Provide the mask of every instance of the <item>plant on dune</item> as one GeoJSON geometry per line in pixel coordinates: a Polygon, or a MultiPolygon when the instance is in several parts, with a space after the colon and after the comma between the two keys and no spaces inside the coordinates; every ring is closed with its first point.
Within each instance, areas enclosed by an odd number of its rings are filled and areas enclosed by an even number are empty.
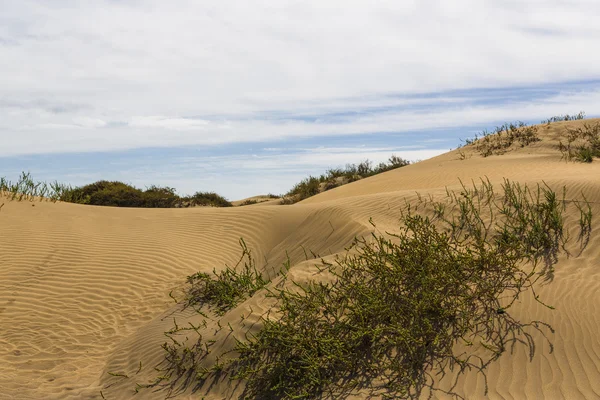
{"type": "Polygon", "coordinates": [[[408,205],[401,217],[403,228],[399,233],[385,235],[375,234],[369,240],[357,239],[348,254],[333,264],[324,264],[322,268],[335,277],[333,283],[312,282],[277,291],[279,319],[265,319],[263,329],[249,341],[239,342],[236,350],[240,356],[232,364],[236,377],[247,381],[245,394],[247,398],[338,398],[359,390],[382,398],[418,397],[424,388],[433,384],[433,372],[456,368],[461,372],[471,368],[482,370],[503,353],[509,344],[523,342],[533,351],[532,335],[525,328],[540,329],[546,324],[540,322],[522,323],[511,317],[510,308],[523,292],[529,292],[542,304],[533,287],[538,280],[551,278],[553,265],[568,239],[563,228],[563,211],[566,203],[545,185],[532,189],[505,180],[502,197],[496,196],[488,180],[479,187],[466,188],[459,193],[449,192],[444,202],[423,201],[424,210],[433,217],[424,216],[408,205]],[[485,351],[486,356],[453,352],[456,344],[485,351]]]}
{"type": "Polygon", "coordinates": [[[465,140],[465,146],[472,145],[484,158],[492,155],[500,155],[505,153],[516,143],[521,147],[525,147],[540,140],[538,134],[536,126],[530,126],[520,121],[510,123],[506,123],[495,128],[492,132],[484,131],[480,134],[475,135],[474,139],[469,139],[465,140]]]}
{"type": "Polygon", "coordinates": [[[181,198],[185,201],[189,201],[193,205],[209,206],[220,207],[231,207],[232,205],[228,200],[214,192],[197,192],[193,195],[188,197],[181,198]]]}
{"type": "Polygon", "coordinates": [[[365,160],[357,164],[348,164],[343,168],[339,168],[329,169],[326,173],[316,177],[310,176],[295,185],[284,197],[281,204],[293,204],[297,202],[313,196],[327,190],[388,171],[409,165],[409,161],[395,155],[392,155],[387,162],[382,162],[375,166],[369,160],[365,160]]]}
{"type": "Polygon", "coordinates": [[[191,196],[181,197],[175,193],[175,189],[168,187],[151,186],[145,190],[117,181],[108,181],[104,180],[79,187],[74,187],[56,182],[50,183],[33,181],[30,173],[23,172],[16,182],[12,182],[4,178],[0,178],[0,192],[7,192],[12,200],[26,200],[33,201],[34,199],[55,201],[104,206],[127,207],[162,208],[201,206],[228,207],[233,206],[227,199],[213,192],[197,192],[191,196]]]}
{"type": "Polygon", "coordinates": [[[252,205],[260,203],[255,199],[247,199],[238,206],[241,206],[252,205]]]}
{"type": "Polygon", "coordinates": [[[567,114],[563,115],[554,116],[545,120],[542,120],[541,123],[549,125],[554,122],[572,121],[585,119],[585,113],[584,111],[580,111],[579,113],[571,115],[567,114]]]}
{"type": "Polygon", "coordinates": [[[30,173],[22,172],[17,181],[15,182],[10,181],[3,177],[0,178],[0,192],[4,192],[8,194],[11,199],[21,201],[25,200],[30,201],[37,199],[42,202],[45,199],[51,201],[58,201],[63,195],[71,190],[69,186],[61,184],[57,182],[52,183],[40,182],[34,181],[30,173]]]}
{"type": "MultiPolygon", "coordinates": [[[[263,289],[276,301],[276,306],[261,317],[262,330],[239,341],[233,351],[221,352],[212,368],[200,365],[210,353],[215,342],[203,336],[207,326],[175,327],[166,333],[172,342],[165,343],[167,372],[150,387],[166,380],[170,394],[177,383],[199,387],[211,377],[221,379],[225,375],[246,382],[242,398],[275,399],[343,398],[358,391],[380,398],[419,397],[425,388],[443,390],[433,387],[436,377],[454,371],[456,377],[470,369],[482,371],[515,343],[524,343],[533,357],[534,343],[531,330],[552,329],[541,321],[522,322],[511,316],[511,307],[526,291],[542,305],[535,288],[538,281],[552,279],[555,265],[561,252],[568,254],[564,211],[569,203],[578,208],[581,250],[587,245],[592,227],[592,208],[586,199],[567,202],[565,188],[561,198],[545,184],[533,188],[506,180],[499,195],[488,180],[456,192],[448,191],[442,200],[419,198],[417,202],[407,203],[401,214],[401,230],[395,233],[374,233],[368,238],[356,238],[344,256],[331,263],[323,261],[319,269],[322,275],[307,283],[290,282],[286,285],[289,261],[284,265],[282,282],[274,288],[256,269],[248,249],[241,241],[243,254],[237,266],[212,275],[200,273],[190,277],[185,306],[194,305],[203,316],[202,304],[222,316],[241,302],[263,289]],[[173,336],[192,328],[201,338],[190,347],[173,336]],[[457,344],[465,350],[456,352],[457,344]]],[[[442,392],[449,396],[459,397],[451,388],[442,392]]]]}
{"type": "Polygon", "coordinates": [[[562,154],[562,158],[568,161],[573,160],[590,163],[592,162],[594,158],[600,157],[600,123],[590,124],[585,123],[580,127],[567,129],[566,140],[564,144],[562,140],[559,143],[559,149],[562,154]]]}
{"type": "Polygon", "coordinates": [[[265,287],[270,281],[270,279],[263,278],[262,274],[256,269],[255,263],[250,251],[242,238],[239,243],[242,248],[242,255],[237,264],[233,267],[227,267],[223,270],[219,272],[213,270],[212,274],[199,272],[187,278],[188,288],[186,298],[186,306],[195,306],[200,307],[207,304],[217,315],[222,315],[226,312],[234,307],[240,302],[251,296],[259,290],[265,287]]]}
{"type": "MultiPolygon", "coordinates": [[[[242,254],[236,265],[232,267],[227,266],[220,272],[213,270],[212,274],[199,272],[188,277],[185,298],[181,302],[184,309],[192,307],[205,318],[202,324],[196,326],[191,323],[180,327],[173,318],[174,326],[164,334],[169,340],[162,345],[166,358],[155,369],[162,374],[152,382],[144,385],[138,384],[136,392],[143,388],[155,387],[161,385],[167,389],[169,397],[179,383],[184,388],[192,382],[201,382],[211,374],[220,374],[224,370],[226,363],[218,361],[209,368],[201,367],[201,361],[211,354],[211,348],[216,341],[203,338],[202,329],[207,329],[207,322],[208,314],[204,312],[202,308],[209,310],[219,318],[239,304],[264,288],[271,282],[271,278],[266,278],[257,270],[254,259],[244,240],[240,239],[242,254]],[[189,345],[186,334],[190,331],[194,331],[200,339],[189,345]]],[[[217,333],[224,328],[217,319],[217,333]]],[[[284,268],[289,269],[289,262],[284,264],[284,268]]],[[[229,332],[233,331],[233,327],[229,324],[229,332]]]]}

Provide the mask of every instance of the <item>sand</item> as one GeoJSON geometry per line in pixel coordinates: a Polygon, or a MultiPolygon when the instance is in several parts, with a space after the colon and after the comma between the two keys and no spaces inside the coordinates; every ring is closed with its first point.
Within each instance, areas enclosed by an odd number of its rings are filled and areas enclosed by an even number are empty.
{"type": "MultiPolygon", "coordinates": [[[[180,325],[199,317],[189,310],[182,312],[168,294],[181,286],[188,274],[234,264],[240,256],[239,238],[243,237],[261,266],[277,269],[289,254],[294,279],[309,279],[315,268],[305,260],[303,247],[323,256],[342,252],[355,236],[370,233],[369,217],[383,230],[397,227],[398,211],[407,195],[435,193],[459,186],[459,178],[466,182],[487,176],[498,187],[504,177],[524,183],[545,182],[557,191],[566,185],[572,198],[582,192],[592,202],[596,226],[600,215],[600,160],[590,164],[566,163],[556,148],[558,135],[580,122],[562,122],[539,128],[544,141],[500,156],[482,157],[467,149],[465,160],[456,151],[334,189],[291,206],[253,206],[229,208],[155,209],[123,209],[43,202],[15,202],[1,197],[0,224],[0,399],[102,399],[100,392],[107,399],[163,399],[166,393],[143,389],[135,395],[136,383],[147,383],[158,375],[153,367],[163,358],[164,332],[172,328],[175,317],[180,325]]],[[[467,398],[517,399],[530,398],[563,399],[600,398],[600,229],[594,229],[587,250],[579,256],[562,257],[557,265],[555,280],[539,289],[540,296],[557,309],[549,311],[525,295],[513,312],[524,319],[542,320],[552,325],[555,331],[547,335],[553,346],[536,335],[537,347],[532,359],[523,347],[506,353],[487,370],[488,395],[481,374],[470,372],[460,379],[456,390],[467,398]]],[[[242,314],[251,320],[269,305],[263,296],[255,296],[231,312],[221,323],[231,322],[237,328],[242,314]]],[[[237,392],[226,380],[198,392],[184,391],[177,398],[223,399],[237,392]]],[[[216,334],[217,345],[225,348],[232,340],[227,329],[216,334]]],[[[444,398],[444,394],[436,393],[433,398],[444,398]]]]}

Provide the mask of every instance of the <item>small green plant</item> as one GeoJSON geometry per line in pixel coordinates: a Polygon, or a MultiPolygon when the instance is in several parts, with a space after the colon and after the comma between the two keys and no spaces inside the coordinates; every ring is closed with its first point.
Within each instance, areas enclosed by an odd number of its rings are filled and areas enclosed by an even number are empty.
{"type": "Polygon", "coordinates": [[[209,306],[217,315],[222,315],[242,301],[251,296],[270,282],[270,280],[265,278],[257,270],[250,251],[242,238],[239,243],[242,248],[242,255],[239,261],[233,268],[227,267],[223,270],[219,272],[214,271],[210,274],[200,272],[190,276],[186,279],[189,285],[186,300],[186,305],[189,306],[201,307],[205,305],[209,306]],[[243,262],[243,267],[240,267],[243,262]]]}

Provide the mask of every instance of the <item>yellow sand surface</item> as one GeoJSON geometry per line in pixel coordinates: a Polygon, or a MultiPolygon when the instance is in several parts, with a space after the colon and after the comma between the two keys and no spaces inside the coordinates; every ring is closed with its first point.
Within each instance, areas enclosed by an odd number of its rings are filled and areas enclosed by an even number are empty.
{"type": "MultiPolygon", "coordinates": [[[[542,141],[500,156],[481,157],[470,148],[451,152],[428,160],[339,187],[291,206],[170,209],[126,209],[43,202],[0,200],[0,287],[0,399],[165,399],[166,392],[143,389],[135,394],[136,383],[147,383],[158,376],[154,368],[164,357],[165,332],[172,328],[174,317],[180,326],[199,319],[193,310],[182,311],[168,293],[176,293],[190,274],[236,264],[240,254],[239,238],[244,238],[261,268],[276,271],[289,255],[292,267],[290,273],[294,279],[309,279],[315,270],[311,262],[306,260],[305,250],[324,256],[343,252],[355,236],[371,233],[370,217],[380,230],[397,228],[400,210],[406,197],[439,193],[487,176],[497,188],[505,178],[531,184],[543,181],[559,192],[566,185],[569,199],[584,194],[593,205],[595,227],[585,253],[560,258],[553,281],[540,287],[539,295],[556,310],[549,310],[525,295],[513,312],[519,318],[548,322],[555,331],[546,333],[553,347],[541,335],[533,335],[538,345],[532,358],[523,346],[506,352],[486,371],[488,394],[482,373],[468,372],[459,381],[456,390],[468,399],[586,399],[600,398],[600,160],[587,164],[563,161],[556,146],[566,127],[583,123],[579,121],[539,126],[542,141]]],[[[235,327],[234,337],[242,338],[241,315],[248,321],[256,319],[271,303],[259,294],[239,305],[218,323],[235,327]]],[[[197,390],[185,389],[175,398],[222,399],[240,392],[226,379],[197,390]]],[[[229,329],[219,330],[210,325],[206,329],[214,339],[216,348],[227,348],[233,341],[229,329]]],[[[434,393],[434,398],[446,398],[440,393],[434,393]]]]}

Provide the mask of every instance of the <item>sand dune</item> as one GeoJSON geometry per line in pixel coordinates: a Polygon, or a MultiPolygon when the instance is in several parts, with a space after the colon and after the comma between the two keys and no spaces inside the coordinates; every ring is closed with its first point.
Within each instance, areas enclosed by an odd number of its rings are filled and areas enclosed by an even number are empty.
{"type": "MultiPolygon", "coordinates": [[[[143,389],[135,395],[136,383],[146,383],[157,376],[153,368],[163,357],[164,332],[172,327],[174,318],[182,323],[199,318],[192,310],[181,310],[168,295],[192,273],[235,264],[240,255],[239,238],[243,237],[263,269],[276,271],[289,255],[294,279],[309,279],[315,267],[305,260],[304,248],[322,256],[342,252],[355,236],[371,232],[370,217],[381,230],[397,227],[398,211],[407,196],[443,192],[446,187],[459,188],[459,179],[468,182],[487,176],[496,186],[505,178],[525,183],[545,182],[557,191],[566,185],[572,198],[582,192],[592,203],[596,221],[600,213],[600,164],[565,163],[555,146],[565,128],[582,122],[565,122],[539,128],[544,141],[500,156],[484,158],[467,149],[463,160],[456,151],[337,188],[291,206],[173,209],[119,209],[44,202],[16,202],[3,198],[0,221],[0,399],[101,399],[100,390],[106,399],[164,398],[166,393],[143,389]]],[[[554,281],[541,287],[539,294],[557,309],[549,311],[525,295],[513,312],[521,318],[548,322],[556,331],[547,335],[554,348],[540,335],[534,335],[538,346],[532,360],[524,347],[508,352],[487,369],[488,395],[481,374],[468,373],[459,380],[457,390],[467,398],[517,399],[530,398],[563,399],[600,398],[600,234],[596,228],[585,253],[559,259],[554,281]]],[[[259,295],[244,302],[222,320],[237,327],[243,314],[250,321],[268,307],[268,300],[259,295]]],[[[194,393],[185,390],[179,398],[222,399],[237,392],[227,381],[194,393]]],[[[233,342],[225,331],[216,334],[217,346],[229,346],[233,342]]]]}

